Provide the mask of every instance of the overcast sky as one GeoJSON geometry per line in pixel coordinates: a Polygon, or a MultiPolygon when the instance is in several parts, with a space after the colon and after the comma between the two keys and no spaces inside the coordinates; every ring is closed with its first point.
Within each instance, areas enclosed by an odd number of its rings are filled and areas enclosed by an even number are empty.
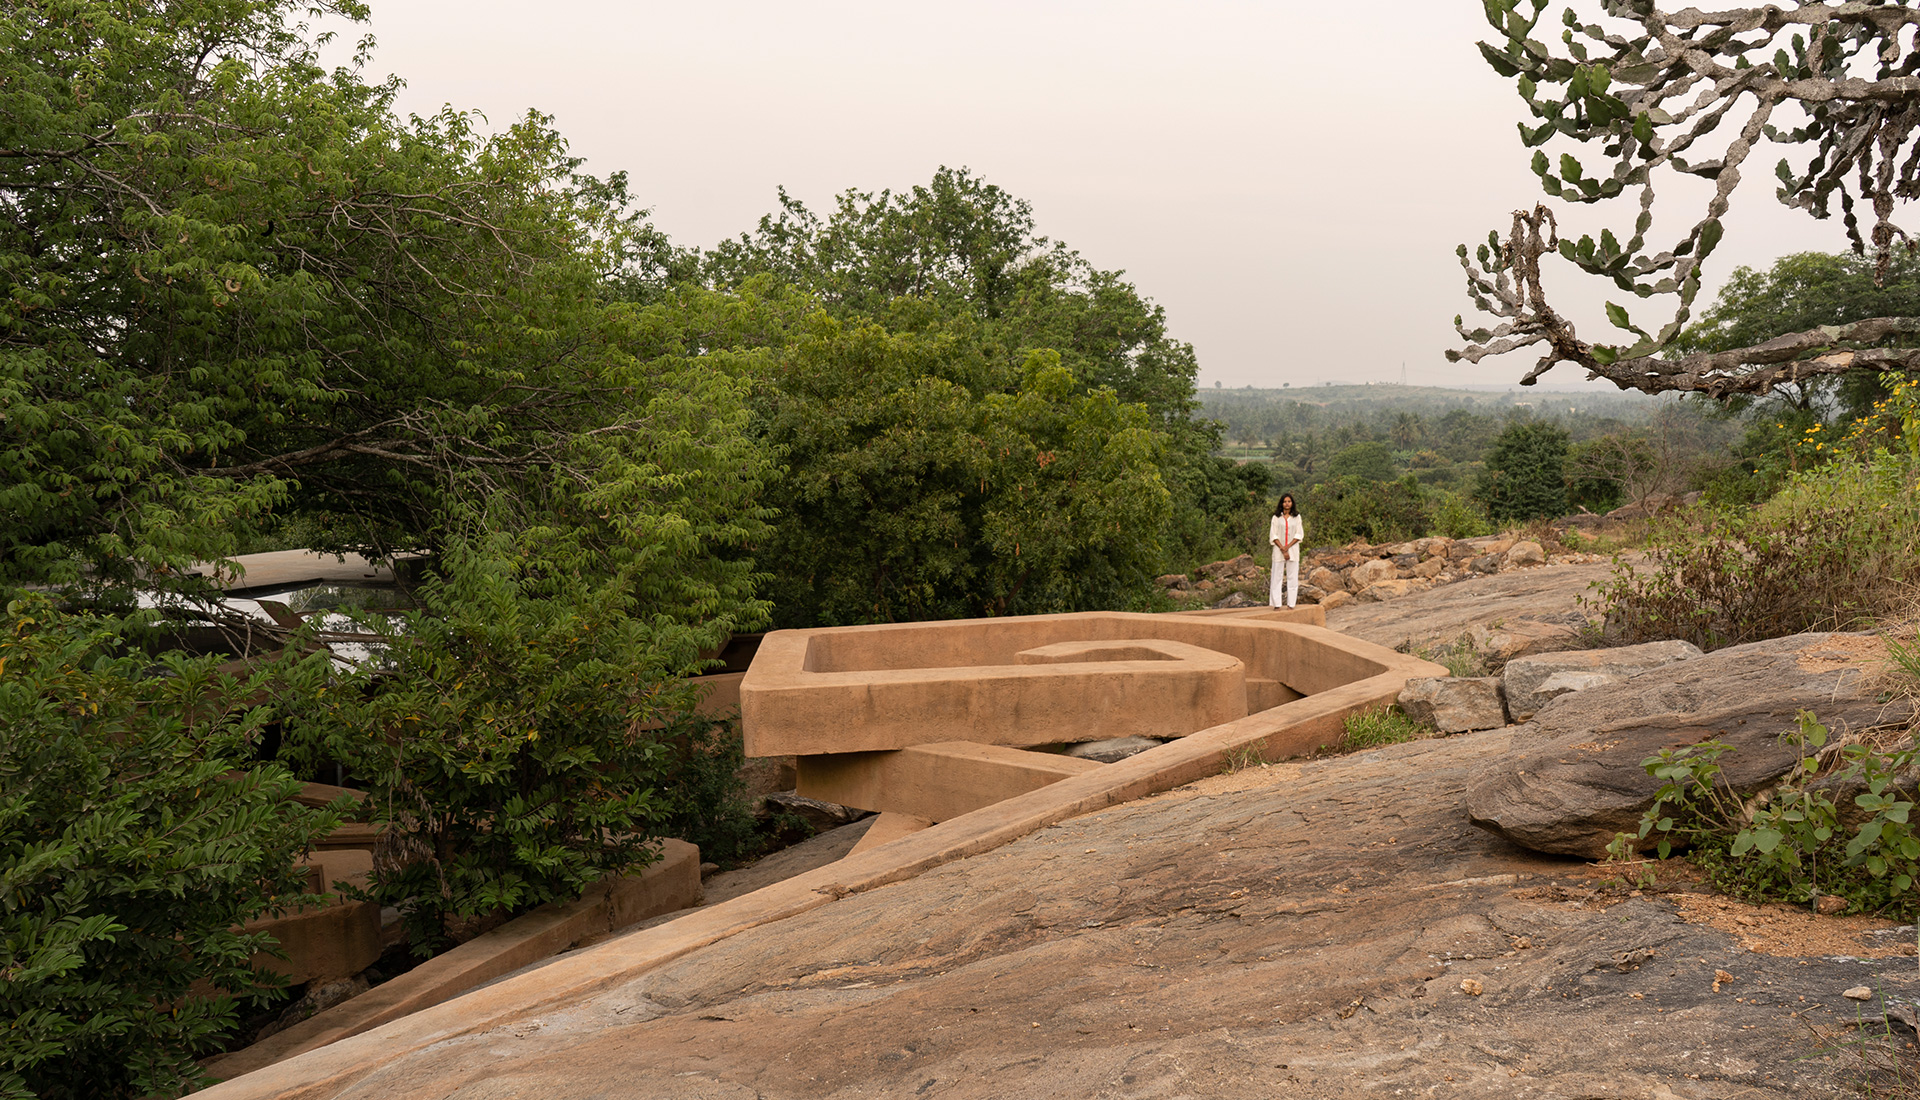
{"type": "MultiPolygon", "coordinates": [[[[1481,62],[1473,43],[1487,34],[1478,0],[1374,0],[1370,3],[973,0],[965,5],[857,0],[706,0],[702,4],[587,0],[374,0],[375,78],[392,71],[407,81],[402,109],[477,108],[501,126],[533,107],[549,113],[593,173],[629,172],[634,192],[678,244],[707,246],[748,229],[774,205],[778,185],[820,210],[845,187],[902,189],[927,181],[939,165],[965,166],[1032,204],[1042,233],[1067,242],[1098,267],[1123,269],[1142,292],[1166,308],[1174,335],[1195,344],[1204,387],[1377,380],[1441,385],[1514,382],[1532,363],[1524,352],[1475,366],[1445,362],[1453,316],[1468,307],[1453,247],[1506,227],[1513,210],[1543,197],[1514,130],[1523,108],[1511,85],[1481,62]]],[[[1763,266],[1785,251],[1844,248],[1839,228],[1782,210],[1760,177],[1742,190],[1708,274],[1708,297],[1737,262],[1763,266]]],[[[1565,277],[1589,311],[1574,315],[1587,339],[1614,339],[1598,310],[1604,294],[1565,277]]],[[[1660,191],[1668,229],[1701,216],[1695,196],[1670,182],[1660,191]]],[[[1581,220],[1630,229],[1632,208],[1581,220]]],[[[1766,177],[1777,154],[1762,153],[1757,176],[1766,177]]],[[[1564,365],[1547,381],[1580,382],[1564,365]]]]}

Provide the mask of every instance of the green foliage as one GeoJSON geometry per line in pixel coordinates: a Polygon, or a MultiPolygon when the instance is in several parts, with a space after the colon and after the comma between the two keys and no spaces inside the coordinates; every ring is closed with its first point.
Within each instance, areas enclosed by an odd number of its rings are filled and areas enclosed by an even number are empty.
{"type": "Polygon", "coordinates": [[[1676,637],[1710,649],[1819,629],[1844,629],[1897,611],[1920,580],[1920,515],[1911,505],[1920,484],[1920,463],[1885,455],[1871,464],[1847,458],[1793,477],[1783,491],[1760,510],[1712,513],[1659,527],[1648,553],[1651,568],[1636,569],[1620,561],[1598,594],[1606,609],[1609,632],[1627,642],[1676,637]]]}
{"type": "MultiPolygon", "coordinates": [[[[417,594],[421,608],[377,627],[388,635],[382,667],[341,685],[299,684],[291,699],[290,744],[309,759],[339,760],[369,792],[361,813],[386,826],[400,858],[374,872],[372,895],[405,915],[416,951],[428,954],[473,922],[572,897],[603,876],[642,866],[654,857],[645,842],[683,803],[667,792],[678,782],[673,728],[691,705],[690,688],[675,677],[699,665],[699,650],[723,639],[726,621],[686,609],[676,622],[660,594],[646,595],[661,557],[581,538],[579,528],[535,529],[517,535],[476,522],[471,535],[446,547],[443,574],[430,577],[417,594]]],[[[646,514],[621,512],[643,544],[646,514]]]]}
{"type": "Polygon", "coordinates": [[[1357,478],[1368,481],[1381,482],[1395,480],[1396,469],[1391,448],[1384,442],[1375,440],[1353,444],[1340,450],[1328,460],[1327,473],[1329,479],[1357,478]]]}
{"type": "Polygon", "coordinates": [[[1398,481],[1374,482],[1351,478],[1320,483],[1306,494],[1301,509],[1309,525],[1309,541],[1315,545],[1335,544],[1358,538],[1374,543],[1397,541],[1425,535],[1433,526],[1434,520],[1427,494],[1414,477],[1408,476],[1398,481]]]}
{"type": "Polygon", "coordinates": [[[1433,534],[1455,539],[1469,538],[1496,533],[1491,521],[1469,497],[1446,490],[1439,490],[1431,495],[1434,502],[1431,530],[1433,534]]]}
{"type": "Polygon", "coordinates": [[[1797,747],[1797,762],[1775,787],[1749,800],[1725,783],[1721,761],[1734,747],[1718,739],[1664,751],[1642,763],[1649,775],[1663,781],[1635,836],[1620,834],[1608,850],[1620,858],[1636,847],[1650,847],[1664,860],[1675,850],[1689,849],[1717,886],[1745,897],[1807,903],[1824,894],[1843,896],[1854,910],[1891,910],[1906,917],[1920,911],[1913,886],[1920,877],[1920,841],[1909,818],[1914,806],[1895,789],[1896,778],[1911,771],[1916,750],[1911,746],[1885,754],[1864,743],[1842,747],[1838,771],[1821,778],[1820,754],[1831,732],[1810,711],[1799,712],[1796,729],[1784,735],[1797,747]],[[1849,837],[1831,793],[1836,790],[1858,790],[1852,799],[1862,818],[1849,837]]]}
{"type": "MultiPolygon", "coordinates": [[[[298,755],[347,762],[417,862],[383,872],[376,891],[406,909],[425,945],[453,920],[536,905],[636,861],[642,839],[675,801],[655,788],[673,777],[653,726],[673,721],[688,701],[676,682],[731,633],[765,621],[749,550],[768,533],[761,489],[773,471],[745,399],[769,357],[733,334],[756,320],[734,299],[664,285],[694,269],[630,208],[623,179],[586,178],[547,119],[534,113],[487,138],[464,113],[405,119],[392,108],[397,82],[370,88],[350,69],[323,71],[288,0],[192,0],[159,8],[64,0],[7,8],[0,24],[0,188],[12,210],[0,232],[0,508],[0,593],[44,585],[77,602],[122,607],[154,593],[171,609],[206,591],[186,567],[284,536],[327,550],[425,551],[431,574],[422,611],[399,620],[381,672],[334,684],[313,664],[278,687],[298,755]]],[[[365,19],[358,2],[318,8],[365,19]]]]}
{"type": "MultiPolygon", "coordinates": [[[[1897,250],[1890,254],[1884,275],[1876,279],[1876,260],[1860,254],[1803,252],[1781,256],[1764,272],[1745,266],[1736,267],[1700,320],[1682,330],[1671,345],[1676,355],[1721,351],[1756,346],[1779,336],[1876,317],[1920,317],[1920,259],[1897,250]]],[[[1837,400],[1848,417],[1863,416],[1886,391],[1873,371],[1860,371],[1782,385],[1770,399],[1738,399],[1740,407],[1754,406],[1755,421],[1779,419],[1782,414],[1811,413],[1824,401],[1837,400]]],[[[1886,346],[1911,347],[1911,337],[1892,337],[1886,346]]]]}
{"type": "Polygon", "coordinates": [[[1501,524],[1564,515],[1568,509],[1564,469],[1569,443],[1568,433],[1556,424],[1534,421],[1519,421],[1503,430],[1490,451],[1476,493],[1491,519],[1501,524]]]}
{"type": "Polygon", "coordinates": [[[960,332],[898,333],[873,324],[849,325],[822,313],[800,323],[760,404],[765,435],[789,463],[780,518],[761,558],[775,574],[769,585],[781,625],[819,625],[1090,609],[1124,605],[1143,589],[1162,559],[1158,536],[1167,519],[1171,496],[1160,475],[1167,441],[1143,406],[1122,403],[1110,389],[1085,390],[1052,352],[1033,352],[1016,368],[1006,368],[960,332]]]}
{"type": "MultiPolygon", "coordinates": [[[[82,0],[8,7],[0,22],[0,148],[0,186],[12,210],[0,228],[0,461],[0,591],[50,584],[123,603],[133,583],[191,591],[186,566],[231,555],[296,519],[328,549],[434,549],[448,505],[466,490],[539,494],[529,481],[593,477],[572,447],[576,435],[643,431],[646,421],[628,416],[625,364],[644,326],[633,307],[603,302],[602,281],[633,254],[644,228],[626,207],[623,181],[579,177],[562,139],[536,114],[484,139],[466,114],[403,119],[391,107],[397,84],[365,86],[351,70],[322,71],[288,0],[187,0],[161,10],[82,0]]],[[[362,5],[345,0],[319,8],[364,19],[362,5]]]]}
{"type": "Polygon", "coordinates": [[[704,274],[765,320],[732,335],[771,354],[754,399],[763,438],[784,457],[789,471],[776,496],[783,520],[761,555],[780,625],[795,626],[1130,606],[1169,557],[1186,557],[1244,537],[1251,483],[1208,454],[1218,441],[1210,426],[1193,420],[1193,349],[1166,336],[1165,315],[1114,272],[1097,271],[1065,246],[1037,235],[1030,206],[964,170],[940,169],[929,183],[900,194],[845,191],[825,217],[782,192],[780,212],[704,256],[704,274]]]}
{"type": "Polygon", "coordinates": [[[677,723],[668,729],[664,742],[669,755],[667,769],[671,777],[662,790],[670,801],[658,827],[659,834],[683,839],[699,846],[702,859],[728,869],[760,855],[767,841],[758,830],[752,806],[743,795],[739,771],[745,763],[741,733],[737,719],[714,723],[695,719],[677,723]]]}
{"type": "Polygon", "coordinates": [[[260,1001],[279,979],[249,966],[253,954],[274,948],[270,937],[237,931],[245,921],[299,898],[306,875],[293,862],[336,822],[334,815],[291,802],[300,785],[281,767],[252,761],[252,744],[266,715],[245,705],[271,683],[264,673],[243,682],[215,671],[215,661],[165,654],[157,662],[127,647],[138,624],[59,614],[41,597],[9,605],[0,637],[0,899],[0,1019],[0,1095],[65,1100],[173,1095],[204,1076],[192,1059],[213,1049],[236,1025],[236,1000],[260,1001]]]}
{"type": "Polygon", "coordinates": [[[929,182],[903,193],[846,191],[835,198],[833,213],[823,217],[781,191],[779,212],[763,217],[754,231],[717,247],[705,256],[705,274],[717,286],[739,290],[757,275],[769,275],[814,297],[831,315],[843,321],[872,320],[896,331],[917,329],[927,317],[971,319],[979,355],[1003,364],[1017,365],[1035,350],[1052,350],[1084,390],[1111,389],[1123,404],[1144,404],[1162,426],[1184,421],[1194,406],[1196,364],[1191,347],[1168,338],[1164,310],[1145,299],[1115,271],[1098,271],[1065,245],[1038,235],[1031,205],[963,169],[940,168],[929,182]]]}
{"type": "Polygon", "coordinates": [[[1428,732],[1409,718],[1395,704],[1386,707],[1372,708],[1347,716],[1343,723],[1345,732],[1341,745],[1341,751],[1351,752],[1414,740],[1426,736],[1428,732]]]}

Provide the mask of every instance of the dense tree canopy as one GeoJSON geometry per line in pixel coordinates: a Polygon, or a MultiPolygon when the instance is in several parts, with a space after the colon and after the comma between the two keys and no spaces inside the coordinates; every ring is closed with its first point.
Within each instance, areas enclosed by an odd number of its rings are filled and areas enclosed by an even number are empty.
{"type": "Polygon", "coordinates": [[[1519,128],[1547,194],[1580,204],[1605,203],[1637,190],[1639,211],[1629,232],[1563,240],[1547,205],[1516,212],[1507,234],[1491,233],[1474,256],[1459,248],[1474,305],[1496,318],[1493,327],[1458,326],[1467,347],[1448,355],[1471,361],[1539,344],[1546,350],[1523,384],[1565,361],[1626,389],[1755,395],[1823,374],[1920,370],[1920,350],[1906,346],[1920,329],[1920,316],[1857,314],[1748,345],[1672,357],[1702,283],[1702,266],[1724,235],[1723,219],[1754,155],[1766,143],[1783,147],[1774,172],[1781,202],[1825,219],[1838,207],[1847,237],[1885,279],[1897,248],[1913,240],[1893,219],[1898,205],[1920,193],[1920,157],[1914,154],[1920,111],[1920,48],[1912,35],[1920,10],[1892,3],[1812,4],[1666,12],[1648,0],[1611,0],[1591,22],[1570,7],[1563,13],[1562,52],[1544,44],[1546,0],[1488,0],[1485,13],[1498,36],[1480,50],[1493,69],[1514,80],[1533,120],[1519,128]],[[1619,344],[1589,342],[1545,299],[1540,261],[1551,253],[1639,298],[1670,297],[1675,301],[1671,318],[1643,329],[1621,304],[1608,303],[1608,320],[1631,338],[1619,344]],[[1654,183],[1664,170],[1713,182],[1704,214],[1664,249],[1648,243],[1655,219],[1654,183]],[[1603,164],[1591,171],[1570,151],[1551,159],[1545,147],[1556,140],[1597,149],[1603,164]]]}
{"type": "Polygon", "coordinates": [[[372,552],[437,549],[464,513],[599,515],[610,493],[641,513],[599,532],[606,546],[658,556],[646,517],[696,512],[682,565],[695,575],[676,600],[688,618],[701,599],[746,600],[746,567],[725,568],[708,547],[745,538],[757,469],[724,429],[742,389],[721,371],[688,368],[678,337],[637,307],[603,303],[599,288],[638,230],[620,185],[577,176],[562,139],[536,114],[487,139],[460,113],[402,121],[391,108],[394,86],[365,86],[350,71],[323,72],[283,2],[183,2],[156,14],[85,0],[8,4],[0,27],[0,265],[9,288],[0,313],[0,586],[164,584],[195,561],[222,559],[291,517],[317,546],[372,552]],[[656,468],[667,450],[680,474],[663,482],[656,468]]]}

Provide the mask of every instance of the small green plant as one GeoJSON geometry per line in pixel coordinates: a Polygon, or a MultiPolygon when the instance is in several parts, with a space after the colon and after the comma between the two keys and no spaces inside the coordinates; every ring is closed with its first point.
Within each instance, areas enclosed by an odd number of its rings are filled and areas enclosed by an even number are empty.
{"type": "Polygon", "coordinates": [[[1660,753],[1642,762],[1649,775],[1663,781],[1636,834],[1620,834],[1609,848],[1610,857],[1621,860],[1650,847],[1661,859],[1685,847],[1716,886],[1743,897],[1813,903],[1823,894],[1844,897],[1852,910],[1889,910],[1911,916],[1920,901],[1920,841],[1909,818],[1915,804],[1899,796],[1894,780],[1913,766],[1916,751],[1911,745],[1888,754],[1861,742],[1839,748],[1837,770],[1822,778],[1830,732],[1812,712],[1801,711],[1796,728],[1785,735],[1798,749],[1795,764],[1773,788],[1746,799],[1725,782],[1720,760],[1735,747],[1717,739],[1660,753]],[[1848,838],[1831,790],[1858,790],[1851,801],[1866,816],[1848,838]]]}
{"type": "Polygon", "coordinates": [[[1259,747],[1255,745],[1246,745],[1229,751],[1224,758],[1222,774],[1233,774],[1254,768],[1265,766],[1267,762],[1259,747]]]}
{"type": "Polygon", "coordinates": [[[1463,634],[1451,642],[1431,642],[1425,645],[1410,647],[1412,655],[1447,667],[1449,676],[1466,678],[1486,676],[1489,672],[1485,657],[1475,647],[1469,635],[1463,634]]]}
{"type": "Polygon", "coordinates": [[[1424,737],[1428,731],[1412,721],[1396,704],[1384,707],[1373,708],[1348,716],[1344,721],[1345,733],[1341,750],[1349,752],[1404,742],[1424,737]]]}

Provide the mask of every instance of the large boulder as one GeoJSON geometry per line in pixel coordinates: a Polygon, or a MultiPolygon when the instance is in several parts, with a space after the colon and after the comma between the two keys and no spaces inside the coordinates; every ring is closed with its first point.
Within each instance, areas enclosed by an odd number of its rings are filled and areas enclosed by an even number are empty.
{"type": "Polygon", "coordinates": [[[1380,602],[1399,598],[1431,588],[1431,583],[1423,580],[1403,579],[1385,579],[1373,582],[1359,591],[1358,599],[1363,602],[1380,602]]]}
{"type": "Polygon", "coordinates": [[[1399,568],[1390,559],[1376,558],[1354,566],[1347,575],[1347,588],[1355,593],[1364,591],[1368,586],[1382,580],[1393,579],[1399,577],[1399,568]]]}
{"type": "Polygon", "coordinates": [[[1322,566],[1314,568],[1303,576],[1303,582],[1328,592],[1337,591],[1346,591],[1346,581],[1339,572],[1322,566]]]}
{"type": "Polygon", "coordinates": [[[1504,667],[1503,680],[1509,711],[1516,723],[1528,721],[1550,700],[1564,694],[1628,678],[1669,663],[1700,657],[1702,652],[1688,641],[1664,641],[1615,648],[1512,657],[1504,667]]]}
{"type": "Polygon", "coordinates": [[[1403,711],[1415,722],[1429,726],[1442,734],[1498,728],[1505,725],[1507,721],[1502,702],[1499,677],[1433,677],[1408,679],[1397,700],[1403,711]]]}
{"type": "MultiPolygon", "coordinates": [[[[1520,615],[1488,625],[1476,625],[1469,628],[1468,636],[1474,648],[1496,668],[1519,657],[1578,648],[1582,630],[1588,626],[1588,620],[1576,611],[1559,613],[1541,613],[1520,615]]],[[[1529,714],[1538,707],[1529,707],[1529,714]]]]}
{"type": "Polygon", "coordinates": [[[1799,710],[1812,710],[1835,732],[1906,719],[1913,710],[1891,714],[1862,663],[1879,644],[1868,635],[1805,634],[1744,645],[1669,664],[1550,700],[1513,738],[1511,751],[1481,767],[1469,781],[1466,802],[1470,821],[1529,849],[1598,859],[1617,833],[1635,833],[1660,784],[1646,773],[1641,762],[1661,751],[1719,738],[1735,747],[1720,759],[1725,781],[1742,794],[1762,790],[1788,771],[1799,754],[1779,736],[1795,727],[1799,710]]]}
{"type": "Polygon", "coordinates": [[[1546,560],[1546,555],[1540,543],[1530,540],[1524,540],[1514,544],[1502,556],[1503,563],[1509,567],[1544,564],[1546,560]]]}

